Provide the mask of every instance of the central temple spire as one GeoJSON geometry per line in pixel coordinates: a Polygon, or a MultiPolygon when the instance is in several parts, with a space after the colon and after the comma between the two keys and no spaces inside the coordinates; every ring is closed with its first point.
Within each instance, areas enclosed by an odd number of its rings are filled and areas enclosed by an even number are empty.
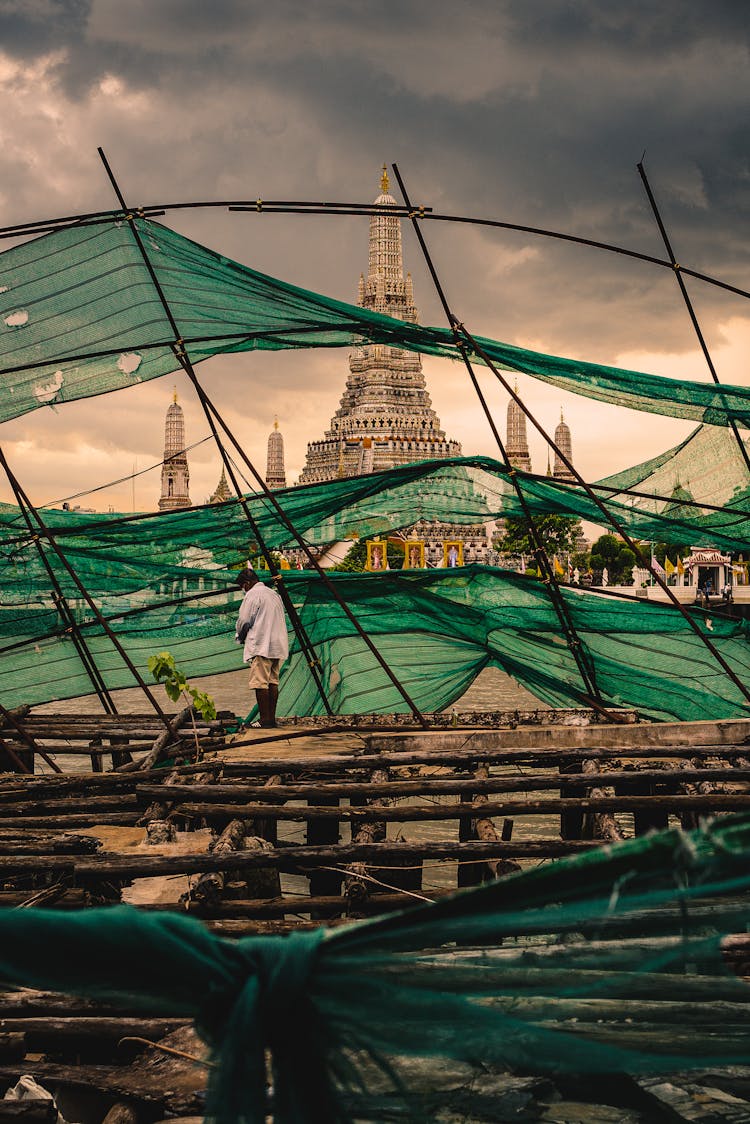
{"type": "MultiPolygon", "coordinates": [[[[379,470],[415,461],[460,455],[460,444],[447,440],[427,391],[419,355],[382,344],[370,344],[357,347],[349,358],[350,372],[339,407],[323,439],[309,443],[306,462],[299,483],[312,483],[379,470]]],[[[404,275],[400,220],[396,214],[388,214],[386,208],[398,206],[389,191],[389,179],[384,165],[380,183],[381,191],[374,203],[383,210],[370,216],[367,276],[360,275],[358,301],[361,307],[415,324],[418,320],[410,274],[404,275]]]]}

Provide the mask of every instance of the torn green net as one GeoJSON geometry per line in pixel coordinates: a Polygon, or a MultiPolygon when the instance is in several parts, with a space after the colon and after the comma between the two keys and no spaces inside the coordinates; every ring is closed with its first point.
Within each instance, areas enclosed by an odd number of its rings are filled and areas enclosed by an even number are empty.
{"type": "MultiPolygon", "coordinates": [[[[174,334],[128,222],[114,216],[108,224],[65,228],[0,253],[0,421],[15,417],[34,409],[113,391],[181,369],[176,355],[174,334]]],[[[408,323],[323,296],[259,273],[147,219],[134,219],[145,251],[180,332],[180,343],[194,364],[221,353],[318,347],[352,347],[369,343],[382,343],[427,354],[459,358],[451,331],[408,323]]],[[[724,426],[734,419],[739,425],[750,426],[750,388],[696,383],[538,353],[482,337],[476,337],[492,361],[505,369],[523,372],[563,389],[611,404],[724,426]]]]}
{"type": "Polygon", "coordinates": [[[331,930],[225,941],[185,915],[141,913],[127,906],[68,913],[40,910],[0,910],[0,980],[7,985],[48,989],[121,1002],[150,1013],[193,1017],[217,1064],[210,1074],[207,1114],[219,1124],[263,1124],[269,1112],[276,1124],[323,1124],[381,1118],[385,1098],[396,1096],[407,1113],[420,1107],[400,1066],[410,1058],[455,1058],[484,1072],[576,1074],[659,1074],[746,1064],[750,1042],[750,990],[739,974],[747,957],[747,928],[750,845],[750,820],[744,816],[720,818],[689,834],[674,829],[560,861],[400,913],[331,930]],[[266,1087],[266,1051],[274,1073],[272,1101],[266,1087]]]}
{"type": "MultiPolygon", "coordinates": [[[[563,636],[546,584],[531,577],[481,565],[456,569],[330,575],[343,599],[422,712],[440,711],[458,699],[486,666],[502,668],[541,700],[553,706],[589,706],[576,663],[563,636]]],[[[562,591],[576,633],[588,651],[604,703],[635,708],[653,719],[686,720],[750,717],[748,703],[681,615],[667,604],[570,587],[562,591]]],[[[148,657],[167,649],[190,680],[241,668],[241,652],[233,637],[240,596],[226,584],[232,575],[211,573],[213,591],[198,586],[209,579],[194,573],[193,592],[180,592],[181,605],[157,596],[103,598],[111,628],[146,679],[148,657]]],[[[289,570],[282,576],[320,665],[323,688],[335,714],[406,712],[405,701],[315,572],[289,570]]],[[[6,707],[47,702],[91,693],[91,684],[66,625],[37,588],[25,607],[3,609],[0,649],[0,694],[6,707]]],[[[323,704],[296,638],[290,635],[291,655],[282,672],[278,709],[280,715],[323,714],[323,704]]],[[[743,683],[750,683],[750,650],[747,623],[694,609],[697,622],[743,683]]],[[[86,606],[73,602],[82,636],[109,690],[136,686],[133,676],[86,606]]]]}

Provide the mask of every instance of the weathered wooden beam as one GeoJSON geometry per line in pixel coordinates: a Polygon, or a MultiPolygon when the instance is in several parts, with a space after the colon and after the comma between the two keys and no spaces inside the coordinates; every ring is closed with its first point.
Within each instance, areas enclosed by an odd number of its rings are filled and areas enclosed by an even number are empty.
{"type": "MultiPolygon", "coordinates": [[[[67,831],[77,828],[103,825],[118,826],[137,826],[140,814],[136,809],[131,812],[81,812],[68,815],[62,814],[37,817],[35,821],[39,828],[50,831],[54,830],[67,831]]],[[[0,819],[4,827],[11,828],[28,828],[29,820],[27,816],[19,815],[0,819]]]]}
{"type": "MultiPolygon", "coordinates": [[[[230,859],[234,868],[243,870],[271,865],[290,872],[322,865],[340,865],[347,862],[364,861],[383,866],[393,859],[462,859],[480,860],[496,857],[555,857],[579,853],[595,848],[594,843],[531,840],[511,843],[453,842],[342,844],[328,847],[282,846],[261,853],[239,852],[230,859]]],[[[152,855],[141,851],[125,853],[106,852],[89,856],[0,856],[0,878],[48,873],[60,878],[68,876],[83,880],[96,879],[128,880],[132,878],[220,870],[226,866],[226,858],[203,853],[152,855]]]]}
{"type": "Polygon", "coordinates": [[[130,1035],[158,1039],[184,1025],[189,1025],[190,1020],[175,1018],[112,1016],[64,1016],[47,1014],[36,1016],[20,1015],[0,1018],[0,1033],[19,1032],[27,1036],[31,1050],[38,1039],[48,1041],[53,1038],[86,1037],[116,1039],[130,1035]]]}
{"type": "Polygon", "coordinates": [[[296,773],[309,773],[313,763],[316,772],[341,770],[346,767],[365,770],[412,765],[467,765],[479,758],[492,764],[528,764],[547,765],[557,768],[560,763],[575,762],[585,759],[608,760],[622,758],[664,760],[698,757],[731,761],[747,755],[747,746],[743,743],[734,745],[639,745],[620,747],[585,746],[585,755],[580,748],[551,747],[467,747],[448,750],[410,750],[354,753],[325,756],[288,757],[257,759],[251,762],[224,761],[223,770],[225,777],[269,774],[277,772],[296,773]]]}
{"type": "MultiPolygon", "coordinates": [[[[66,796],[61,799],[39,800],[33,798],[27,801],[19,801],[0,805],[0,827],[6,818],[22,815],[28,817],[42,817],[62,813],[79,811],[79,803],[66,796]]],[[[86,808],[94,815],[101,811],[122,811],[138,807],[138,799],[135,793],[122,792],[115,794],[89,796],[86,800],[86,808]]]]}
{"type": "MultiPolygon", "coordinates": [[[[580,774],[560,775],[551,772],[511,776],[491,775],[486,768],[482,776],[394,778],[384,782],[364,781],[359,779],[289,784],[276,783],[273,787],[274,798],[286,800],[301,799],[312,801],[319,797],[360,798],[368,799],[382,796],[392,798],[423,794],[446,795],[466,793],[489,793],[576,789],[581,787],[580,774]]],[[[602,783],[610,786],[621,782],[651,780],[677,787],[684,781],[715,782],[721,780],[750,783],[750,770],[740,770],[728,766],[682,769],[678,779],[670,769],[628,770],[601,770],[599,776],[602,783]]],[[[182,797],[221,801],[226,798],[248,801],[267,797],[269,784],[227,783],[223,781],[208,785],[189,785],[175,781],[173,795],[177,800],[182,797]]],[[[136,791],[141,800],[158,799],[160,786],[150,783],[137,786],[136,791]]]]}
{"type": "MultiPolygon", "coordinates": [[[[613,811],[602,810],[589,810],[586,818],[588,829],[585,833],[588,837],[608,842],[617,842],[624,839],[623,832],[615,820],[613,811]]],[[[592,787],[586,800],[590,808],[592,804],[598,804],[610,798],[603,787],[592,787]]],[[[582,765],[582,774],[590,779],[595,776],[599,779],[599,765],[597,761],[591,760],[585,760],[582,765]]],[[[652,806],[653,797],[649,797],[648,807],[652,806]]]]}
{"type": "MultiPolygon", "coordinates": [[[[629,812],[641,809],[661,808],[676,813],[687,808],[715,813],[750,809],[750,794],[720,794],[692,795],[607,796],[548,799],[510,800],[499,802],[458,802],[435,804],[404,804],[381,808],[377,805],[340,807],[338,814],[341,820],[357,823],[381,819],[390,822],[407,822],[449,820],[483,813],[489,816],[537,816],[556,815],[562,811],[575,809],[588,813],[629,812]]],[[[303,822],[315,818],[330,817],[330,809],[324,806],[276,806],[235,803],[230,804],[196,803],[181,803],[175,807],[175,814],[210,819],[230,819],[240,815],[247,817],[265,816],[283,820],[303,822]]]]}
{"type": "MultiPolygon", "coordinates": [[[[366,864],[362,862],[349,863],[343,885],[343,891],[346,902],[346,912],[351,917],[360,916],[362,903],[372,893],[372,883],[368,882],[367,876],[369,872],[366,864]]],[[[384,841],[386,837],[386,821],[373,817],[366,820],[362,819],[353,823],[352,832],[352,843],[358,845],[375,843],[384,841]]],[[[378,797],[368,801],[368,811],[375,813],[389,805],[389,797],[378,797]]],[[[387,783],[388,775],[387,770],[374,770],[370,779],[373,784],[380,785],[387,783]]]]}
{"type": "MultiPolygon", "coordinates": [[[[505,823],[511,823],[511,828],[506,837],[506,831],[501,835],[488,815],[478,815],[473,822],[474,837],[480,841],[489,842],[509,841],[512,834],[512,822],[506,819],[505,823]]],[[[491,878],[500,878],[518,872],[522,869],[517,862],[507,859],[490,859],[483,865],[491,878]]],[[[474,797],[473,804],[475,808],[484,805],[486,812],[490,806],[487,795],[478,792],[474,797]]],[[[483,763],[477,766],[476,779],[480,783],[487,780],[489,773],[489,767],[483,763]]]]}

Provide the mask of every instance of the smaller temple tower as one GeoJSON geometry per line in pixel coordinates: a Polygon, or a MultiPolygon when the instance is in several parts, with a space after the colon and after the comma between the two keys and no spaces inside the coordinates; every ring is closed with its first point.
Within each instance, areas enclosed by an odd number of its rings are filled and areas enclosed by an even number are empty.
{"type": "Polygon", "coordinates": [[[185,448],[185,427],[183,411],[177,400],[177,394],[175,389],[172,402],[166,412],[164,455],[161,478],[161,495],[158,506],[161,511],[183,508],[192,506],[189,494],[189,470],[185,448]]]}
{"type": "MultiPolygon", "coordinates": [[[[561,409],[560,421],[556,428],[554,438],[555,444],[572,464],[572,443],[570,430],[564,419],[563,413],[561,409]]],[[[568,469],[559,456],[555,452],[553,475],[555,479],[572,482],[576,479],[572,472],[568,469]]]]}
{"type": "Polygon", "coordinates": [[[283,437],[278,428],[278,418],[274,419],[274,428],[268,437],[267,458],[266,483],[269,488],[286,488],[286,482],[284,458],[284,446],[283,437]]]}
{"type": "MultiPolygon", "coordinates": [[[[527,438],[526,425],[526,416],[516,402],[511,397],[507,409],[507,423],[506,452],[510,464],[525,472],[531,472],[532,470],[527,438]]],[[[517,382],[514,388],[517,393],[518,387],[517,382]]]]}
{"type": "Polygon", "coordinates": [[[221,475],[217,487],[210,497],[208,502],[212,504],[224,502],[230,498],[231,492],[226,477],[224,465],[222,468],[221,475]]]}

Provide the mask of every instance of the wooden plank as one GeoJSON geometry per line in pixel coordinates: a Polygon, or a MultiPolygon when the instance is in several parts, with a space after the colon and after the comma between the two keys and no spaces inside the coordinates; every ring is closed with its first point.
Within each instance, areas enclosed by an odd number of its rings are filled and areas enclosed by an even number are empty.
{"type": "MultiPolygon", "coordinates": [[[[550,772],[511,776],[469,777],[420,777],[412,779],[393,779],[386,782],[364,781],[357,779],[325,782],[313,781],[291,784],[277,783],[272,790],[274,798],[284,800],[330,798],[404,797],[414,795],[457,795],[463,793],[504,793],[580,788],[582,784],[581,774],[559,775],[550,772]]],[[[678,788],[683,782],[728,780],[750,783],[750,770],[729,767],[680,770],[679,774],[667,769],[629,770],[605,770],[597,773],[597,785],[612,785],[622,782],[651,780],[678,788]]],[[[269,795],[268,787],[260,784],[226,783],[221,781],[210,785],[170,785],[170,796],[177,799],[194,797],[197,801],[220,802],[233,799],[250,802],[269,795]]],[[[137,785],[136,794],[143,801],[163,798],[163,791],[158,784],[137,785]]]]}
{"type": "MultiPolygon", "coordinates": [[[[750,809],[750,794],[714,794],[676,795],[611,796],[522,800],[484,803],[480,801],[428,804],[400,804],[393,807],[343,806],[338,809],[338,819],[355,823],[383,821],[404,823],[427,821],[460,820],[464,817],[489,816],[539,816],[556,815],[564,811],[580,810],[586,813],[631,812],[643,809],[665,809],[675,814],[687,809],[714,812],[730,812],[750,809]]],[[[211,819],[231,819],[241,813],[242,817],[253,818],[260,816],[298,822],[330,816],[330,807],[292,805],[278,806],[263,804],[184,802],[175,806],[173,814],[211,819]]]]}
{"type": "MultiPolygon", "coordinates": [[[[473,842],[462,844],[453,841],[416,843],[390,842],[356,845],[348,844],[326,847],[286,846],[260,852],[239,852],[231,856],[231,866],[237,870],[277,865],[281,870],[294,871],[308,866],[355,861],[367,861],[386,866],[388,858],[401,859],[488,859],[496,857],[555,857],[580,853],[596,848],[591,842],[563,842],[555,840],[532,840],[527,842],[495,843],[473,842]]],[[[226,857],[202,853],[152,855],[139,851],[119,854],[110,852],[87,856],[0,857],[0,878],[48,872],[58,877],[71,876],[82,879],[114,878],[124,880],[133,878],[223,870],[227,863],[226,857]]]]}

